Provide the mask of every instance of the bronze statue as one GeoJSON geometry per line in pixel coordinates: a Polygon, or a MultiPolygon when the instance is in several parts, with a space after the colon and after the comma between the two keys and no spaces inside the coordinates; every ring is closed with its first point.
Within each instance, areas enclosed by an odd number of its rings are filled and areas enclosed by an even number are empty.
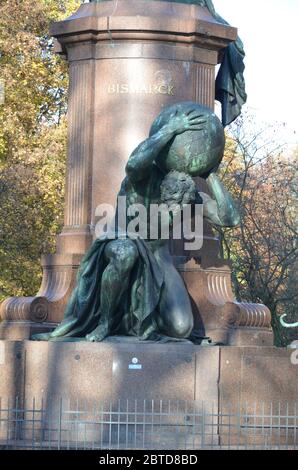
{"type": "MultiPolygon", "coordinates": [[[[189,297],[183,282],[175,268],[170,254],[168,241],[158,237],[153,239],[140,236],[131,238],[127,230],[127,223],[131,218],[129,214],[123,226],[116,211],[116,237],[112,240],[106,235],[96,239],[82,261],[78,274],[77,285],[67,307],[63,321],[52,333],[36,335],[33,339],[42,340],[74,340],[78,338],[90,341],[101,341],[111,335],[134,336],[142,340],[166,341],[170,339],[182,340],[190,337],[193,329],[193,316],[189,297]]],[[[126,177],[122,183],[119,196],[126,196],[127,214],[133,204],[140,204],[149,211],[151,204],[163,204],[173,210],[168,212],[168,223],[172,223],[175,210],[189,204],[203,204],[203,216],[214,225],[234,227],[239,223],[239,215],[232,199],[215,174],[223,155],[225,141],[223,128],[219,120],[210,109],[191,102],[182,102],[166,108],[153,123],[149,138],[140,144],[130,156],[126,168],[126,177]],[[205,178],[214,198],[199,192],[193,180],[194,175],[205,178]]]]}

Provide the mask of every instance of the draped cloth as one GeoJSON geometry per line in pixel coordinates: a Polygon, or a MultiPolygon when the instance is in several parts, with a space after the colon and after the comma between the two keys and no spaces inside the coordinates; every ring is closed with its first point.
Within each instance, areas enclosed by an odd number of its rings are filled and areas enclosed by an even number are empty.
{"type": "MultiPolygon", "coordinates": [[[[138,251],[139,256],[130,276],[130,287],[124,293],[120,300],[116,315],[113,319],[112,335],[136,336],[142,340],[150,339],[160,340],[154,317],[157,313],[164,282],[164,274],[162,268],[158,263],[149,247],[144,240],[138,238],[133,241],[138,251]]],[[[100,304],[101,278],[107,263],[104,254],[105,247],[111,240],[104,237],[95,240],[81,263],[77,276],[77,284],[68,303],[63,320],[51,335],[50,340],[72,338],[83,338],[97,327],[101,315],[100,304]]]]}
{"type": "MultiPolygon", "coordinates": [[[[238,36],[236,41],[229,44],[224,53],[223,58],[216,80],[216,86],[215,99],[221,103],[222,107],[222,123],[224,127],[231,123],[240,115],[242,107],[246,102],[247,96],[245,86],[244,71],[245,67],[244,62],[245,54],[242,41],[238,36]]],[[[212,0],[174,0],[182,3],[195,4],[207,8],[213,17],[220,23],[226,25],[230,25],[215,10],[212,0]]]]}
{"type": "MultiPolygon", "coordinates": [[[[161,264],[157,262],[149,246],[144,240],[138,238],[133,240],[138,252],[139,256],[130,276],[130,287],[124,292],[113,320],[111,335],[116,341],[122,341],[124,336],[134,337],[138,341],[149,341],[162,343],[175,342],[191,342],[197,344],[209,344],[208,339],[201,336],[194,330],[188,339],[180,339],[164,335],[159,331],[156,321],[156,317],[159,313],[159,306],[164,284],[164,272],[161,264]]],[[[95,240],[83,259],[77,274],[77,284],[68,303],[62,321],[52,333],[35,335],[32,339],[69,342],[86,341],[85,337],[97,327],[101,314],[100,304],[101,278],[107,263],[104,255],[105,247],[111,240],[104,237],[95,240]]]]}

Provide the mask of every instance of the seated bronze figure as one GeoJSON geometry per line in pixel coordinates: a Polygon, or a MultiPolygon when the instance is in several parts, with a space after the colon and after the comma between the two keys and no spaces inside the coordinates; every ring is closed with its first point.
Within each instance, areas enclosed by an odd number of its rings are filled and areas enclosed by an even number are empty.
{"type": "MultiPolygon", "coordinates": [[[[231,227],[239,224],[239,214],[231,197],[215,174],[222,159],[225,140],[222,124],[211,110],[192,102],[182,102],[166,108],[153,123],[149,138],[139,145],[130,156],[126,168],[126,176],[122,183],[119,195],[126,197],[127,215],[126,225],[122,226],[116,213],[116,237],[112,240],[106,235],[97,238],[83,259],[78,274],[77,285],[66,309],[63,321],[52,333],[35,335],[33,339],[54,341],[61,340],[74,340],[101,341],[112,335],[133,336],[141,340],[181,340],[189,338],[193,330],[193,315],[188,294],[182,279],[175,268],[169,250],[169,241],[161,238],[131,237],[127,231],[127,223],[130,219],[129,208],[134,204],[142,204],[149,211],[151,204],[164,204],[170,208],[181,208],[187,204],[202,204],[204,217],[212,224],[231,227]],[[196,175],[205,179],[214,197],[198,192],[193,179],[196,175]]],[[[173,211],[169,211],[169,224],[173,219],[173,211]]]]}

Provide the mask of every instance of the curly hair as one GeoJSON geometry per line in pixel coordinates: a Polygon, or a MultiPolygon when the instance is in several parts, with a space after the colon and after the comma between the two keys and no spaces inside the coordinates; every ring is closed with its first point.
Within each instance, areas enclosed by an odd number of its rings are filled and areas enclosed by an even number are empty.
{"type": "Polygon", "coordinates": [[[196,191],[196,187],[195,183],[191,177],[185,173],[174,170],[168,173],[165,177],[161,185],[161,201],[167,204],[171,201],[177,204],[182,205],[190,203],[195,200],[196,191]]]}

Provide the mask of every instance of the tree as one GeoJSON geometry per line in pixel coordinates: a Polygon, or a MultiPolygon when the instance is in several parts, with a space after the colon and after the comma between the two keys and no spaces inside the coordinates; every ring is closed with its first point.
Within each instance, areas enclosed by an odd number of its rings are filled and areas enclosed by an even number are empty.
{"type": "MultiPolygon", "coordinates": [[[[288,314],[288,319],[297,320],[296,305],[298,296],[297,287],[297,265],[298,261],[297,240],[297,212],[295,208],[297,193],[297,161],[294,155],[287,155],[280,145],[272,138],[273,128],[267,139],[268,130],[259,128],[256,133],[252,118],[244,116],[231,127],[226,152],[225,164],[221,171],[226,185],[238,200],[241,213],[241,226],[233,231],[226,230],[220,232],[223,254],[234,262],[234,284],[236,296],[243,300],[264,303],[272,312],[272,323],[276,346],[285,346],[290,340],[289,333],[293,333],[282,327],[279,320],[281,314],[288,314]]],[[[278,136],[278,128],[274,133],[278,136]]]]}
{"type": "Polygon", "coordinates": [[[67,99],[68,77],[66,63],[53,53],[53,41],[49,34],[49,27],[51,22],[65,17],[78,8],[80,1],[70,0],[38,0],[33,3],[31,0],[12,0],[0,2],[0,79],[5,92],[4,103],[0,104],[0,300],[11,295],[34,295],[40,283],[40,254],[54,251],[55,235],[59,230],[62,222],[66,144],[66,125],[65,116],[67,99]]]}

